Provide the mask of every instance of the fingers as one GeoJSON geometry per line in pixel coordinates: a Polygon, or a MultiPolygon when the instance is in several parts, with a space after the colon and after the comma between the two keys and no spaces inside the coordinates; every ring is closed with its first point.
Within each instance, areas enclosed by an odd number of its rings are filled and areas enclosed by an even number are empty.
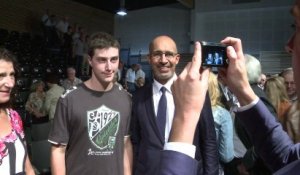
{"type": "Polygon", "coordinates": [[[227,55],[229,59],[229,61],[231,61],[238,58],[237,54],[232,46],[228,46],[227,49],[227,55]]]}
{"type": "Polygon", "coordinates": [[[228,46],[232,46],[237,54],[240,56],[244,54],[243,53],[241,41],[239,38],[227,37],[225,39],[220,42],[228,46]]]}
{"type": "Polygon", "coordinates": [[[191,62],[188,62],[188,63],[184,68],[182,72],[180,73],[179,77],[186,77],[189,71],[191,66],[191,62]]]}
{"type": "Polygon", "coordinates": [[[199,42],[195,42],[194,50],[194,54],[192,59],[192,63],[190,71],[199,71],[201,66],[201,46],[199,42]]]}
{"type": "Polygon", "coordinates": [[[188,63],[183,70],[179,76],[179,77],[183,78],[188,76],[191,80],[198,80],[200,79],[200,75],[199,71],[201,67],[201,46],[199,42],[196,42],[195,45],[194,50],[194,54],[192,58],[191,62],[188,63]]]}
{"type": "Polygon", "coordinates": [[[206,92],[208,88],[208,84],[210,72],[210,69],[206,68],[208,69],[205,69],[201,72],[200,81],[202,84],[202,89],[200,89],[204,92],[206,92]]]}

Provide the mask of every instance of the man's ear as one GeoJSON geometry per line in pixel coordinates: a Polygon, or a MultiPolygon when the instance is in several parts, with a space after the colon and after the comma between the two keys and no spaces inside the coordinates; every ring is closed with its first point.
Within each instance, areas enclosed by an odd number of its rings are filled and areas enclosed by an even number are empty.
{"type": "Polygon", "coordinates": [[[179,62],[181,57],[179,53],[176,57],[176,66],[179,62]]]}
{"type": "Polygon", "coordinates": [[[147,54],[147,58],[149,65],[151,62],[150,54],[147,54]]]}
{"type": "Polygon", "coordinates": [[[90,66],[91,66],[91,63],[92,59],[89,54],[88,56],[87,54],[87,59],[90,66]]]}

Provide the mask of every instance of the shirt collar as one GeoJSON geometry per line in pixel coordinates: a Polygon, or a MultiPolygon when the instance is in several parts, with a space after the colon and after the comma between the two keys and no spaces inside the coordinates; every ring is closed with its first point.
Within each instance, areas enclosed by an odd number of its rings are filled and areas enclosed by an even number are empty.
{"type": "Polygon", "coordinates": [[[162,86],[164,86],[170,94],[171,92],[172,94],[171,87],[173,83],[177,78],[177,76],[174,72],[174,75],[168,80],[166,84],[164,84],[164,85],[160,83],[156,80],[154,78],[153,85],[153,89],[154,93],[159,93],[162,86]]]}

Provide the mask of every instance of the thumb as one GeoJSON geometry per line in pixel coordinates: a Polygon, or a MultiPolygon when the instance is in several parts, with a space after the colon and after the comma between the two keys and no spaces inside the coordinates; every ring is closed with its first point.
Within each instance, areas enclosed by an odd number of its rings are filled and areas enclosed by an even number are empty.
{"type": "Polygon", "coordinates": [[[229,61],[232,61],[237,59],[237,57],[238,59],[237,54],[232,46],[228,46],[227,49],[227,54],[229,61]]]}

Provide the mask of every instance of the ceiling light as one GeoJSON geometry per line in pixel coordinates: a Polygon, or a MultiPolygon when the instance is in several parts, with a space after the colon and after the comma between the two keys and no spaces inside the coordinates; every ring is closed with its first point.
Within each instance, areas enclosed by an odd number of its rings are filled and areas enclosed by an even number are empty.
{"type": "Polygon", "coordinates": [[[123,16],[127,15],[127,13],[125,9],[119,9],[121,10],[117,11],[117,15],[123,16]]]}
{"type": "Polygon", "coordinates": [[[117,15],[123,16],[127,15],[127,13],[125,7],[125,0],[120,0],[120,9],[121,10],[117,11],[117,15]]]}

